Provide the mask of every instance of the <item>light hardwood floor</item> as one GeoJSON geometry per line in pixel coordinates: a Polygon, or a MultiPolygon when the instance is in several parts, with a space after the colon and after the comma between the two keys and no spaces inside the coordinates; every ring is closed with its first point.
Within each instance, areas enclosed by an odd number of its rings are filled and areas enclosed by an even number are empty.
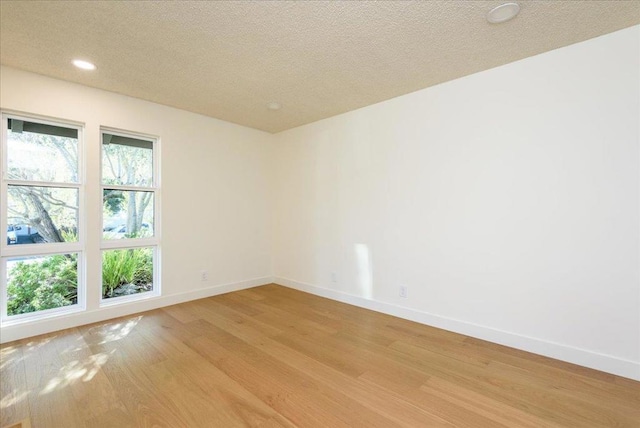
{"type": "Polygon", "coordinates": [[[640,383],[343,304],[275,285],[267,285],[2,345],[0,427],[8,426],[21,421],[34,427],[117,427],[140,426],[192,427],[455,427],[640,427],[640,383]]]}

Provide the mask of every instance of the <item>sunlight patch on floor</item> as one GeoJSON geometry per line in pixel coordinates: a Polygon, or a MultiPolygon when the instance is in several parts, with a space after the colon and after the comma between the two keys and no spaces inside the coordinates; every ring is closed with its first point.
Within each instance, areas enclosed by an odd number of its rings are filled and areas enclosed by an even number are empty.
{"type": "Polygon", "coordinates": [[[42,390],[39,395],[44,395],[73,384],[78,381],[89,382],[97,374],[100,369],[108,360],[110,356],[116,351],[114,349],[109,353],[101,353],[92,355],[83,361],[72,361],[60,369],[58,375],[52,378],[42,390]]]}
{"type": "Polygon", "coordinates": [[[99,342],[93,343],[101,345],[118,341],[128,336],[143,317],[142,315],[120,322],[103,324],[93,327],[88,330],[88,334],[103,338],[99,342]]]}
{"type": "Polygon", "coordinates": [[[100,344],[117,341],[122,339],[129,335],[129,334],[142,318],[142,315],[134,318],[130,319],[123,323],[119,323],[112,326],[104,339],[100,344]]]}
{"type": "Polygon", "coordinates": [[[28,391],[19,393],[13,392],[5,396],[0,399],[0,409],[4,409],[19,403],[25,399],[26,399],[28,395],[28,391]]]}

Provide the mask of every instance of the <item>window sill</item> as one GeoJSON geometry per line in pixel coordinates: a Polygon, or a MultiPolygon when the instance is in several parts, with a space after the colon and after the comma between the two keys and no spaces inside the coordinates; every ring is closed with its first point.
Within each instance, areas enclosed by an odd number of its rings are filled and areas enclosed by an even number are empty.
{"type": "Polygon", "coordinates": [[[100,308],[105,308],[119,305],[128,303],[132,303],[144,300],[153,299],[151,298],[159,297],[160,295],[159,291],[152,290],[147,292],[136,294],[105,299],[101,299],[100,304],[100,308]]]}
{"type": "Polygon", "coordinates": [[[87,309],[81,305],[77,304],[72,307],[68,306],[64,307],[51,309],[35,312],[10,316],[7,316],[1,320],[0,325],[1,327],[5,327],[23,324],[55,318],[84,312],[87,309]]]}

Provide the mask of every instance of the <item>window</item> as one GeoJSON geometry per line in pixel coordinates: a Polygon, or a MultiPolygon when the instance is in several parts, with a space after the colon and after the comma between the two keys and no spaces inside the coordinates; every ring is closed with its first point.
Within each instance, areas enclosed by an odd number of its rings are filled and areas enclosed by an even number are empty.
{"type": "Polygon", "coordinates": [[[102,295],[103,303],[112,303],[160,293],[157,285],[158,271],[159,243],[157,214],[158,194],[157,153],[157,139],[106,130],[102,130],[102,192],[103,198],[102,221],[102,295]]]}
{"type": "Polygon", "coordinates": [[[85,239],[82,232],[83,199],[82,164],[82,129],[76,126],[11,115],[2,115],[2,176],[0,192],[0,258],[2,293],[1,317],[3,322],[47,316],[51,314],[84,309],[84,285],[81,274],[85,239]]]}
{"type": "Polygon", "coordinates": [[[96,260],[89,265],[100,266],[102,282],[96,288],[101,287],[101,304],[106,305],[159,295],[159,271],[160,243],[158,213],[159,200],[158,143],[156,138],[102,129],[100,144],[101,183],[92,183],[96,188],[99,184],[102,200],[102,216],[97,222],[100,226],[85,230],[85,194],[82,127],[74,125],[3,113],[2,126],[0,197],[0,319],[3,324],[33,320],[69,312],[84,310],[86,306],[85,263],[88,257],[101,257],[101,264],[96,260]],[[86,250],[86,233],[96,238],[101,235],[99,253],[86,250]]]}

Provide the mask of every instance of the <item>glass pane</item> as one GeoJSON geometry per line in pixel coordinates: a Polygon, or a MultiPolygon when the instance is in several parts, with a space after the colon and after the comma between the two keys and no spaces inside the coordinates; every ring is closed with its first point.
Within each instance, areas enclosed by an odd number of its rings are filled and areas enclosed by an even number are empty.
{"type": "Polygon", "coordinates": [[[78,189],[72,188],[64,188],[8,185],[8,199],[6,207],[6,214],[8,225],[7,240],[9,245],[16,244],[50,243],[59,242],[78,242],[78,189]]]}
{"type": "Polygon", "coordinates": [[[140,248],[116,250],[103,250],[102,279],[102,294],[105,299],[153,291],[153,248],[148,247],[144,248],[140,248]]]}
{"type": "Polygon", "coordinates": [[[154,235],[153,220],[154,222],[154,193],[142,191],[125,191],[109,189],[105,189],[103,193],[103,239],[137,238],[150,237],[154,235]]]}
{"type": "Polygon", "coordinates": [[[102,180],[103,184],[122,185],[148,187],[153,186],[153,142],[103,133],[102,158],[102,180]]]}
{"type": "Polygon", "coordinates": [[[8,178],[19,180],[54,182],[78,182],[78,149],[77,130],[39,124],[30,122],[20,121],[13,119],[10,123],[10,128],[7,135],[7,148],[8,178]],[[56,130],[63,131],[56,133],[62,134],[75,135],[75,137],[56,135],[47,132],[56,132],[56,130]]]}
{"type": "Polygon", "coordinates": [[[10,316],[73,305],[77,304],[78,270],[77,262],[78,258],[78,253],[37,256],[13,258],[7,260],[7,314],[10,316]]]}

